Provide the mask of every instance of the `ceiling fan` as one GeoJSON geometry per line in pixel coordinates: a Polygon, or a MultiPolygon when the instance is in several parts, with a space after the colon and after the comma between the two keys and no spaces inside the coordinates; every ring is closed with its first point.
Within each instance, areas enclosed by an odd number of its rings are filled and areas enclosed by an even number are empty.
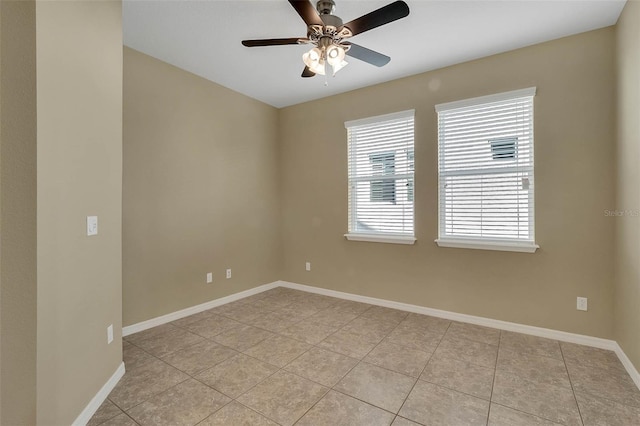
{"type": "Polygon", "coordinates": [[[355,58],[379,67],[384,66],[390,61],[390,57],[345,40],[359,34],[405,17],[409,15],[409,6],[403,1],[397,1],[344,24],[338,16],[333,15],[335,8],[334,0],[318,0],[315,9],[308,0],[289,0],[289,2],[307,25],[307,37],[251,40],[243,40],[242,45],[249,47],[258,47],[282,45],[308,44],[314,47],[303,55],[303,60],[305,67],[301,77],[312,77],[317,74],[325,75],[327,64],[331,66],[334,74],[347,65],[345,55],[355,58]]]}

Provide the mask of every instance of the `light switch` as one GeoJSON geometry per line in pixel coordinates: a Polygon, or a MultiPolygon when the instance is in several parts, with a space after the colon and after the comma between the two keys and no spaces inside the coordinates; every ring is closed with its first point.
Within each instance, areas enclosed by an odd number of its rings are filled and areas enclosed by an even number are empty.
{"type": "Polygon", "coordinates": [[[96,216],[87,216],[87,236],[91,236],[99,234],[98,233],[98,217],[96,216]]]}

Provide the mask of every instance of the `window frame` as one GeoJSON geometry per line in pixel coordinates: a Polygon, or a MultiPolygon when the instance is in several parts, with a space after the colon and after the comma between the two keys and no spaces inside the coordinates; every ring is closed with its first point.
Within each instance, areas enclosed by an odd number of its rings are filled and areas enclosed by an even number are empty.
{"type": "MultiPolygon", "coordinates": [[[[517,239],[489,237],[457,236],[444,236],[443,199],[443,180],[452,173],[445,174],[440,170],[441,152],[443,141],[439,130],[438,139],[438,237],[435,241],[439,247],[474,249],[506,251],[533,253],[539,248],[535,241],[535,186],[529,192],[528,202],[530,207],[528,225],[530,229],[530,239],[517,239]]],[[[532,97],[532,111],[534,107],[533,99],[536,93],[536,87],[529,88],[473,98],[436,105],[435,108],[438,115],[438,129],[441,129],[440,113],[461,108],[478,107],[491,103],[511,100],[528,97],[532,97]]],[[[527,185],[530,185],[531,181],[535,181],[534,166],[535,168],[534,135],[535,115],[532,122],[531,137],[531,173],[527,178],[527,185]]],[[[516,140],[513,159],[517,162],[518,154],[518,145],[516,140]]],[[[494,153],[494,160],[507,163],[511,158],[496,158],[494,153]]],[[[496,175],[500,175],[499,169],[508,169],[507,165],[494,169],[496,175]]],[[[490,138],[491,148],[494,152],[493,142],[490,138]]],[[[477,170],[484,170],[483,166],[477,170]]],[[[503,170],[502,174],[507,173],[503,170]]]]}
{"type": "MultiPolygon", "coordinates": [[[[352,199],[351,193],[353,184],[352,177],[349,170],[348,174],[348,191],[349,195],[348,202],[348,232],[343,236],[350,241],[375,242],[381,243],[404,244],[414,244],[416,240],[415,235],[415,196],[406,202],[411,202],[412,206],[412,235],[387,232],[369,232],[355,231],[351,229],[352,224],[357,220],[357,209],[354,209],[354,202],[358,201],[352,199]]],[[[347,131],[354,127],[370,125],[387,121],[399,120],[412,118],[414,120],[413,127],[413,144],[411,148],[415,152],[415,109],[388,114],[375,116],[357,120],[348,121],[344,123],[347,131]]],[[[394,205],[398,200],[398,180],[403,179],[399,177],[393,179],[394,185],[394,205]]],[[[352,166],[351,148],[347,147],[347,163],[350,171],[352,166]]],[[[390,175],[386,171],[383,160],[381,163],[382,171],[380,177],[388,179],[390,175]]],[[[399,155],[408,155],[407,152],[394,152],[394,176],[395,174],[395,162],[399,155]]],[[[414,166],[410,172],[406,174],[411,176],[406,178],[414,182],[415,178],[414,166]]],[[[380,152],[380,154],[387,154],[389,150],[380,152]]],[[[361,177],[356,177],[355,181],[362,179],[361,177]]],[[[347,142],[350,143],[350,139],[347,135],[347,142]]],[[[404,172],[397,176],[405,176],[404,172]]],[[[376,180],[372,177],[371,182],[376,180]]],[[[386,202],[390,202],[382,200],[380,202],[386,202]]],[[[414,155],[414,165],[415,163],[415,154],[414,155]]],[[[378,201],[370,201],[374,203],[378,201]]]]}

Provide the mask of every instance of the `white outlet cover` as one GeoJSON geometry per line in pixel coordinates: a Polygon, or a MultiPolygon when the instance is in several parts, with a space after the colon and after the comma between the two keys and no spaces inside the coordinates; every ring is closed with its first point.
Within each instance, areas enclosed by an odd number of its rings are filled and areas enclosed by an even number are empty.
{"type": "Polygon", "coordinates": [[[206,278],[206,282],[208,283],[212,283],[213,279],[212,273],[210,271],[208,274],[207,272],[206,278]]]}
{"type": "Polygon", "coordinates": [[[588,299],[584,297],[577,297],[577,310],[586,311],[587,311],[588,307],[588,299]]]}
{"type": "Polygon", "coordinates": [[[93,236],[98,234],[98,217],[96,216],[87,216],[87,236],[93,236]]]}
{"type": "Polygon", "coordinates": [[[306,270],[307,271],[311,271],[311,264],[310,262],[306,262],[305,266],[306,270]]]}
{"type": "Polygon", "coordinates": [[[107,329],[107,343],[109,344],[113,342],[113,325],[109,325],[107,329]]]}
{"type": "Polygon", "coordinates": [[[226,269],[226,278],[229,279],[232,277],[232,273],[231,269],[226,269]]]}

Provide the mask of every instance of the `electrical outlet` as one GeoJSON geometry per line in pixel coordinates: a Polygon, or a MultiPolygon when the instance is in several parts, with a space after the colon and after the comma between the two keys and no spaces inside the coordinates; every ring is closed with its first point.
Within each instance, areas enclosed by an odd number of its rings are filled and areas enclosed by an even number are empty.
{"type": "Polygon", "coordinates": [[[98,217],[96,216],[87,216],[87,236],[93,236],[98,234],[98,217]]]}
{"type": "Polygon", "coordinates": [[[226,269],[226,278],[229,279],[232,277],[232,270],[230,269],[226,269]]]}
{"type": "Polygon", "coordinates": [[[306,262],[305,267],[306,271],[311,271],[311,262],[306,262]]]}
{"type": "Polygon", "coordinates": [[[107,328],[107,343],[109,344],[113,342],[113,325],[109,325],[107,328]]]}
{"type": "Polygon", "coordinates": [[[211,272],[209,272],[208,274],[207,272],[206,278],[206,282],[208,283],[212,283],[213,279],[213,276],[211,272]]]}
{"type": "Polygon", "coordinates": [[[586,311],[588,310],[588,299],[585,297],[577,297],[577,310],[586,311]]]}

